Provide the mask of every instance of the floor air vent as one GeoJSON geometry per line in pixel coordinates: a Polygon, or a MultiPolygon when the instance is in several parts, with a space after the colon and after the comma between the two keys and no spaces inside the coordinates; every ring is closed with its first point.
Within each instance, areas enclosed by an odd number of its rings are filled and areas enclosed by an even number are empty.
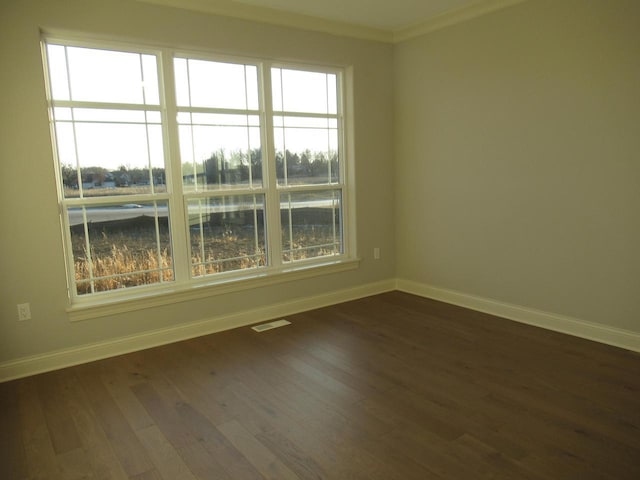
{"type": "Polygon", "coordinates": [[[281,320],[277,320],[267,323],[258,325],[251,327],[254,331],[258,332],[262,332],[268,330],[280,327],[291,324],[292,323],[284,319],[279,319],[281,320]]]}

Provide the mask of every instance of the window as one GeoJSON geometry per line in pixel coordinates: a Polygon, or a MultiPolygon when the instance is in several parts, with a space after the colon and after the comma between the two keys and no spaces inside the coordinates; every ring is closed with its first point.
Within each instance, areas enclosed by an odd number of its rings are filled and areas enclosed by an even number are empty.
{"type": "Polygon", "coordinates": [[[75,303],[97,298],[127,296],[144,289],[197,285],[274,274],[289,269],[322,265],[351,258],[345,212],[348,202],[344,148],[343,73],[338,69],[300,66],[234,58],[212,57],[141,48],[109,47],[48,39],[44,41],[51,121],[71,299],[75,303]]]}
{"type": "Polygon", "coordinates": [[[277,188],[279,192],[282,224],[282,261],[293,261],[327,255],[342,254],[342,223],[341,219],[342,189],[340,182],[338,97],[337,92],[337,76],[333,74],[303,71],[281,68],[271,68],[273,110],[273,123],[276,163],[277,188]]]}

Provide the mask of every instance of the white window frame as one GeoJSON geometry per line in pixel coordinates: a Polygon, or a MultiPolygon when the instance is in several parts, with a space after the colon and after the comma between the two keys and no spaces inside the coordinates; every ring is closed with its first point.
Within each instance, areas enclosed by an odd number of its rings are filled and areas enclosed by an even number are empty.
{"type": "MultiPolygon", "coordinates": [[[[68,312],[71,320],[80,320],[130,311],[225,293],[354,269],[358,267],[359,262],[356,256],[355,227],[353,132],[350,109],[352,99],[346,96],[352,93],[350,71],[346,68],[269,60],[128,44],[119,42],[104,42],[66,36],[44,35],[41,42],[47,93],[61,224],[63,232],[69,303],[68,312]],[[170,209],[170,225],[174,274],[173,281],[90,294],[78,295],[75,289],[73,259],[67,209],[73,206],[116,202],[120,198],[108,197],[81,200],[65,198],[59,159],[57,154],[53,108],[61,102],[53,102],[49,86],[46,47],[48,43],[156,55],[158,64],[158,77],[164,148],[167,192],[156,194],[158,200],[167,201],[170,209]],[[267,266],[255,269],[231,271],[193,278],[191,270],[191,257],[188,227],[187,196],[183,190],[178,132],[176,92],[173,62],[176,57],[255,65],[258,69],[259,104],[263,170],[263,186],[252,192],[265,195],[265,225],[267,240],[267,266]],[[286,116],[287,112],[274,112],[271,100],[271,67],[336,74],[337,78],[338,110],[336,116],[339,135],[340,175],[338,184],[303,185],[283,187],[277,184],[273,116],[278,115],[286,116]],[[342,253],[289,262],[282,262],[280,207],[280,192],[335,190],[341,192],[342,253]]],[[[149,195],[142,197],[126,196],[126,201],[149,201],[149,195]]],[[[208,196],[231,193],[225,190],[221,192],[209,191],[208,196]]],[[[145,104],[140,109],[154,110],[145,104]]],[[[243,187],[241,195],[248,190],[243,187]]]]}

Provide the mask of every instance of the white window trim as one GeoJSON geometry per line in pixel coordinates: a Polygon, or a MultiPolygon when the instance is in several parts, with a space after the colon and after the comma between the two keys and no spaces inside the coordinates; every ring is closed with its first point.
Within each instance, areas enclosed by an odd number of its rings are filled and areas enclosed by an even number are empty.
{"type": "MultiPolygon", "coordinates": [[[[351,68],[235,56],[110,41],[85,40],[71,35],[44,35],[41,41],[46,76],[49,72],[46,63],[46,43],[60,43],[71,46],[107,49],[157,55],[159,66],[160,111],[165,119],[163,123],[167,176],[171,175],[180,159],[176,117],[178,109],[176,104],[173,68],[173,58],[180,56],[205,60],[224,61],[256,64],[262,72],[259,84],[262,89],[260,111],[262,129],[264,158],[271,159],[266,173],[269,183],[260,190],[271,189],[277,182],[275,174],[275,149],[273,135],[273,111],[270,91],[270,74],[264,74],[273,67],[338,74],[338,99],[339,143],[342,156],[339,188],[332,184],[295,187],[288,187],[286,191],[307,190],[338,190],[342,192],[342,230],[343,254],[285,263],[281,262],[280,242],[267,241],[271,265],[257,269],[233,271],[196,278],[192,277],[189,259],[186,253],[173,254],[175,277],[174,282],[148,285],[87,295],[78,295],[73,292],[74,283],[69,276],[73,271],[67,264],[67,280],[69,296],[68,316],[71,321],[76,321],[139,310],[276,284],[357,269],[360,261],[356,254],[355,181],[355,164],[353,142],[353,89],[351,68]]],[[[181,183],[172,182],[171,190],[154,198],[166,198],[172,213],[172,245],[189,245],[186,229],[186,203],[181,183]]],[[[280,191],[276,189],[267,202],[265,215],[271,229],[281,229],[279,199],[280,191]]],[[[66,251],[68,244],[69,226],[61,203],[60,214],[66,251]]],[[[59,166],[56,159],[56,181],[58,189],[62,188],[59,166]]],[[[65,263],[73,264],[72,256],[65,251],[65,263]]],[[[53,137],[55,138],[53,118],[49,118],[53,137]]],[[[47,98],[51,98],[46,78],[47,98]]],[[[64,198],[64,192],[59,192],[60,202],[64,198]]],[[[84,199],[84,206],[92,202],[84,199]]],[[[286,116],[286,111],[275,114],[286,116]]],[[[150,108],[143,105],[140,109],[150,108]]]]}

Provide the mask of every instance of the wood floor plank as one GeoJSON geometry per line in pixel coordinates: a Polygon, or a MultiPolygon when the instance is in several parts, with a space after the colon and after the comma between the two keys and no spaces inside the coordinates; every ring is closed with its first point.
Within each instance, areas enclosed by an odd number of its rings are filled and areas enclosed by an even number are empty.
{"type": "Polygon", "coordinates": [[[60,454],[80,448],[81,444],[78,433],[73,422],[64,399],[64,390],[59,380],[64,376],[59,372],[52,372],[38,376],[38,390],[43,410],[56,454],[60,454]]]}
{"type": "Polygon", "coordinates": [[[7,478],[19,480],[26,479],[28,475],[27,459],[24,445],[23,432],[20,422],[20,406],[18,394],[18,382],[9,382],[0,385],[0,478],[7,478]]]}
{"type": "Polygon", "coordinates": [[[256,435],[256,438],[269,449],[301,480],[331,478],[327,472],[317,460],[297,442],[291,441],[288,436],[278,431],[274,430],[256,435]]]}
{"type": "Polygon", "coordinates": [[[389,478],[424,480],[442,480],[444,477],[412,458],[410,454],[405,450],[404,445],[394,441],[392,436],[386,436],[375,438],[366,438],[358,442],[362,449],[383,463],[390,471],[389,478]]]}
{"type": "Polygon", "coordinates": [[[297,480],[298,476],[283,463],[267,448],[262,444],[248,431],[238,422],[234,420],[221,425],[218,428],[222,433],[235,447],[260,473],[265,478],[271,480],[297,480]]]}
{"type": "Polygon", "coordinates": [[[464,434],[453,442],[454,444],[451,449],[452,456],[461,463],[472,464],[476,466],[476,475],[483,477],[488,477],[497,479],[509,480],[516,478],[524,480],[542,480],[548,478],[530,471],[517,462],[512,460],[495,449],[469,434],[464,434]]]}
{"type": "Polygon", "coordinates": [[[172,445],[176,448],[181,448],[198,442],[198,440],[184,424],[175,409],[158,394],[151,385],[145,382],[132,387],[133,392],[139,399],[142,404],[147,410],[155,423],[172,445]]]}
{"type": "Polygon", "coordinates": [[[107,369],[101,373],[101,377],[102,381],[113,399],[131,427],[135,431],[154,425],[153,421],[130,388],[132,384],[128,374],[123,370],[123,366],[107,369]]]}
{"type": "Polygon", "coordinates": [[[194,480],[196,478],[182,459],[175,448],[173,447],[155,424],[145,428],[137,430],[136,434],[146,449],[157,471],[164,480],[194,480]]]}
{"type": "Polygon", "coordinates": [[[122,412],[101,380],[99,368],[94,364],[89,364],[75,369],[88,401],[117,458],[127,475],[134,476],[153,470],[153,465],[150,460],[147,453],[122,412]]]}
{"type": "Polygon", "coordinates": [[[468,463],[461,463],[454,455],[454,446],[452,442],[423,429],[418,425],[410,425],[398,429],[391,432],[386,440],[391,449],[400,448],[402,453],[434,474],[446,479],[484,478],[477,474],[476,464],[468,463]]]}
{"type": "Polygon", "coordinates": [[[231,478],[235,480],[247,480],[259,478],[260,474],[254,467],[228,439],[212,424],[203,415],[188,404],[183,404],[178,407],[178,411],[187,426],[197,438],[203,449],[213,458],[217,459],[231,478]]]}
{"type": "MultiPolygon", "coordinates": [[[[81,448],[77,448],[77,449],[65,452],[57,455],[58,460],[60,467],[60,477],[67,480],[78,480],[90,478],[94,477],[91,461],[87,456],[85,450],[81,448]]],[[[100,470],[95,470],[96,472],[100,472],[100,470]]]]}
{"type": "Polygon", "coordinates": [[[21,480],[70,480],[85,478],[100,480],[258,480],[266,478],[290,479],[435,480],[483,479],[524,480],[637,480],[640,476],[640,354],[634,353],[399,292],[392,292],[289,316],[290,326],[259,333],[245,327],[0,385],[0,477],[21,480]]]}
{"type": "MultiPolygon", "coordinates": [[[[384,471],[384,465],[378,463],[364,450],[360,448],[358,439],[368,436],[365,432],[352,423],[350,418],[335,413],[321,406],[319,413],[313,406],[318,404],[314,397],[307,395],[307,401],[303,405],[309,410],[305,413],[302,408],[296,412],[288,408],[280,409],[282,415],[273,415],[270,411],[279,409],[278,405],[270,407],[261,415],[265,423],[274,427],[265,428],[254,436],[266,445],[279,445],[279,448],[273,452],[293,471],[303,475],[322,470],[318,465],[324,465],[328,476],[320,478],[374,478],[379,474],[384,478],[390,478],[384,471]],[[358,466],[356,460],[366,458],[365,463],[370,466],[375,473],[364,473],[367,469],[358,466]],[[347,457],[354,460],[350,462],[346,461],[347,457]]],[[[238,396],[244,400],[257,412],[262,411],[263,401],[243,384],[237,384],[238,396]]],[[[244,426],[246,420],[240,417],[237,421],[244,426]]]]}
{"type": "Polygon", "coordinates": [[[64,398],[79,436],[82,448],[73,451],[74,455],[69,456],[69,461],[78,463],[80,467],[73,467],[80,470],[84,469],[87,477],[93,477],[97,480],[126,480],[127,476],[119,463],[110,443],[92,410],[89,407],[89,403],[77,377],[73,375],[67,375],[60,379],[65,391],[64,398]],[[77,456],[86,461],[79,462],[77,456]]]}
{"type": "Polygon", "coordinates": [[[154,469],[149,471],[130,477],[130,480],[166,480],[157,472],[158,471],[154,469]]]}
{"type": "Polygon", "coordinates": [[[425,429],[447,440],[452,440],[461,436],[464,432],[464,427],[444,421],[434,409],[429,409],[427,404],[414,396],[410,396],[407,389],[393,389],[375,397],[371,396],[360,403],[363,408],[375,415],[391,419],[398,427],[417,422],[425,429]]]}
{"type": "MultiPolygon", "coordinates": [[[[269,383],[288,390],[287,395],[297,399],[296,402],[309,412],[322,412],[324,418],[342,417],[341,421],[348,419],[364,430],[377,434],[389,428],[384,420],[372,416],[362,409],[354,408],[356,404],[351,397],[336,393],[326,386],[301,372],[289,365],[280,361],[281,351],[269,357],[267,362],[254,362],[251,368],[259,375],[269,379],[269,383]]],[[[269,356],[270,347],[253,335],[248,340],[251,351],[257,351],[269,356]]]]}
{"type": "MultiPolygon", "coordinates": [[[[211,422],[215,425],[228,421],[232,419],[229,409],[225,407],[223,396],[210,395],[209,390],[209,383],[210,379],[207,377],[202,378],[198,374],[194,374],[192,370],[178,371],[167,372],[166,375],[171,384],[180,392],[182,396],[211,422]]],[[[213,392],[222,392],[216,388],[213,392]]]]}
{"type": "Polygon", "coordinates": [[[18,385],[17,389],[20,408],[20,420],[22,428],[26,459],[30,480],[61,480],[59,463],[55,453],[38,393],[37,383],[39,376],[17,380],[18,385]]]}
{"type": "Polygon", "coordinates": [[[187,466],[199,480],[233,480],[217,459],[213,458],[200,444],[191,444],[176,450],[187,466]]]}
{"type": "MultiPolygon", "coordinates": [[[[354,389],[362,395],[387,390],[395,385],[369,369],[360,368],[348,361],[352,355],[337,356],[335,350],[331,351],[325,348],[331,344],[326,341],[319,341],[315,334],[316,330],[307,327],[307,320],[301,316],[305,328],[301,329],[295,324],[283,331],[280,335],[263,336],[267,342],[273,345],[282,344],[288,347],[287,357],[292,357],[310,368],[338,382],[338,387],[343,389],[343,386],[354,389]]],[[[358,395],[350,392],[353,397],[358,395]]]]}
{"type": "Polygon", "coordinates": [[[296,371],[330,391],[334,394],[343,398],[346,403],[354,403],[363,398],[363,394],[360,393],[346,384],[338,380],[333,376],[320,370],[312,365],[308,362],[300,359],[293,355],[279,356],[279,360],[296,371]]]}

